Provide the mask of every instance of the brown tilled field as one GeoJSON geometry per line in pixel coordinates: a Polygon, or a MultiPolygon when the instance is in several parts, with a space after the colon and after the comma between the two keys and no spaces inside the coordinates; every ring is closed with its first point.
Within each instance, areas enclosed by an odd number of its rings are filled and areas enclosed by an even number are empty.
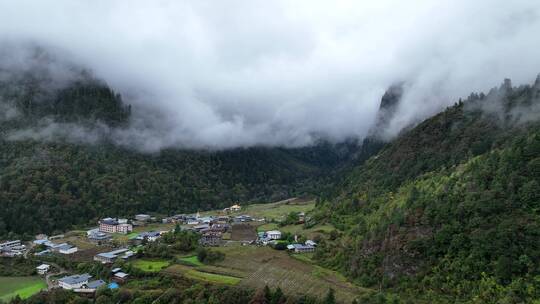
{"type": "Polygon", "coordinates": [[[223,247],[216,249],[225,253],[226,257],[224,261],[216,264],[222,272],[226,269],[230,269],[230,275],[240,276],[244,278],[239,284],[255,288],[261,288],[267,285],[273,288],[279,287],[287,293],[294,294],[307,294],[322,297],[326,294],[329,288],[333,288],[336,292],[336,296],[339,301],[345,303],[349,303],[361,293],[366,291],[348,282],[340,275],[332,271],[296,259],[290,256],[285,251],[277,251],[267,247],[243,246],[238,246],[234,247],[223,247]]]}
{"type": "Polygon", "coordinates": [[[249,224],[241,223],[240,224],[236,224],[232,225],[231,240],[238,241],[252,241],[257,239],[257,235],[255,227],[249,224]]]}

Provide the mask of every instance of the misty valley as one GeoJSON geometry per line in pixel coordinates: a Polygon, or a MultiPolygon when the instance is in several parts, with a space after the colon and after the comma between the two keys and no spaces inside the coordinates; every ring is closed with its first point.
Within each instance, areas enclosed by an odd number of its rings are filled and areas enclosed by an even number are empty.
{"type": "Polygon", "coordinates": [[[403,3],[391,0],[379,3],[261,2],[187,2],[59,1],[0,3],[0,299],[0,303],[25,304],[57,303],[212,304],[255,304],[540,303],[540,62],[534,52],[540,45],[531,37],[540,30],[540,5],[532,0],[510,3],[447,1],[403,3]]]}

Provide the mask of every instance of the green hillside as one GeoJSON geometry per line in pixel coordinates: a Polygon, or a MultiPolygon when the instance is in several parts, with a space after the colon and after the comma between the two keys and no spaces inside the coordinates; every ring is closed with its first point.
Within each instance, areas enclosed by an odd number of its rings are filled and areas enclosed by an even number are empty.
{"type": "Polygon", "coordinates": [[[415,301],[450,303],[459,302],[492,303],[519,303],[540,297],[540,183],[540,124],[523,118],[524,113],[531,113],[539,103],[540,83],[511,89],[507,84],[487,95],[474,94],[468,99],[425,121],[413,129],[401,135],[364,164],[353,169],[333,191],[334,198],[321,204],[320,213],[315,217],[320,221],[329,221],[342,231],[336,241],[324,243],[315,256],[319,262],[343,272],[363,285],[397,293],[415,301]],[[496,105],[500,112],[490,112],[485,109],[496,105]]]}

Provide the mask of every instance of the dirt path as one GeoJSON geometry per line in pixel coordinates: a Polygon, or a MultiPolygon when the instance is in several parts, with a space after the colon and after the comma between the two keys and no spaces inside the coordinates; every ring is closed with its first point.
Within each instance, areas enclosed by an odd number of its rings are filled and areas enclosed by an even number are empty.
{"type": "Polygon", "coordinates": [[[45,277],[48,289],[49,290],[50,290],[56,287],[52,281],[51,278],[51,276],[59,275],[62,274],[67,273],[67,270],[61,267],[57,264],[55,263],[47,262],[47,263],[60,271],[52,273],[47,273],[45,277]]]}

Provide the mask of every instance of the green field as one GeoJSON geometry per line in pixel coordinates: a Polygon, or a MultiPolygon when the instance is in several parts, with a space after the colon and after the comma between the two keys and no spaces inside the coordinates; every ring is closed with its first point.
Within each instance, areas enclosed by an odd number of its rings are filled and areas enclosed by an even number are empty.
{"type": "Polygon", "coordinates": [[[216,272],[220,272],[219,268],[211,267],[193,267],[182,265],[173,265],[163,270],[164,273],[172,275],[181,275],[188,278],[195,280],[216,284],[235,285],[241,282],[243,278],[233,277],[235,276],[219,273],[216,272]]]}
{"type": "Polygon", "coordinates": [[[217,284],[235,285],[239,283],[242,279],[234,277],[225,275],[209,273],[198,271],[193,269],[184,273],[185,276],[192,279],[217,284]]]}
{"type": "Polygon", "coordinates": [[[137,268],[146,272],[158,272],[171,264],[167,261],[163,260],[144,260],[140,259],[142,260],[137,260],[133,262],[133,266],[137,268]]]}
{"type": "Polygon", "coordinates": [[[197,256],[194,255],[192,256],[183,257],[179,258],[179,260],[187,265],[192,266],[203,266],[204,264],[199,261],[197,257],[197,256]]]}
{"type": "Polygon", "coordinates": [[[279,221],[284,219],[289,213],[294,212],[308,212],[312,210],[315,206],[315,201],[306,201],[308,202],[300,201],[298,202],[294,201],[291,202],[281,202],[266,204],[257,204],[249,205],[244,208],[241,213],[244,214],[248,214],[256,218],[265,218],[269,220],[274,220],[279,221]]]}
{"type": "Polygon", "coordinates": [[[43,289],[46,289],[46,284],[43,279],[37,276],[29,276],[27,277],[0,277],[0,300],[7,301],[16,296],[17,295],[24,299],[29,297],[43,289]]]}

